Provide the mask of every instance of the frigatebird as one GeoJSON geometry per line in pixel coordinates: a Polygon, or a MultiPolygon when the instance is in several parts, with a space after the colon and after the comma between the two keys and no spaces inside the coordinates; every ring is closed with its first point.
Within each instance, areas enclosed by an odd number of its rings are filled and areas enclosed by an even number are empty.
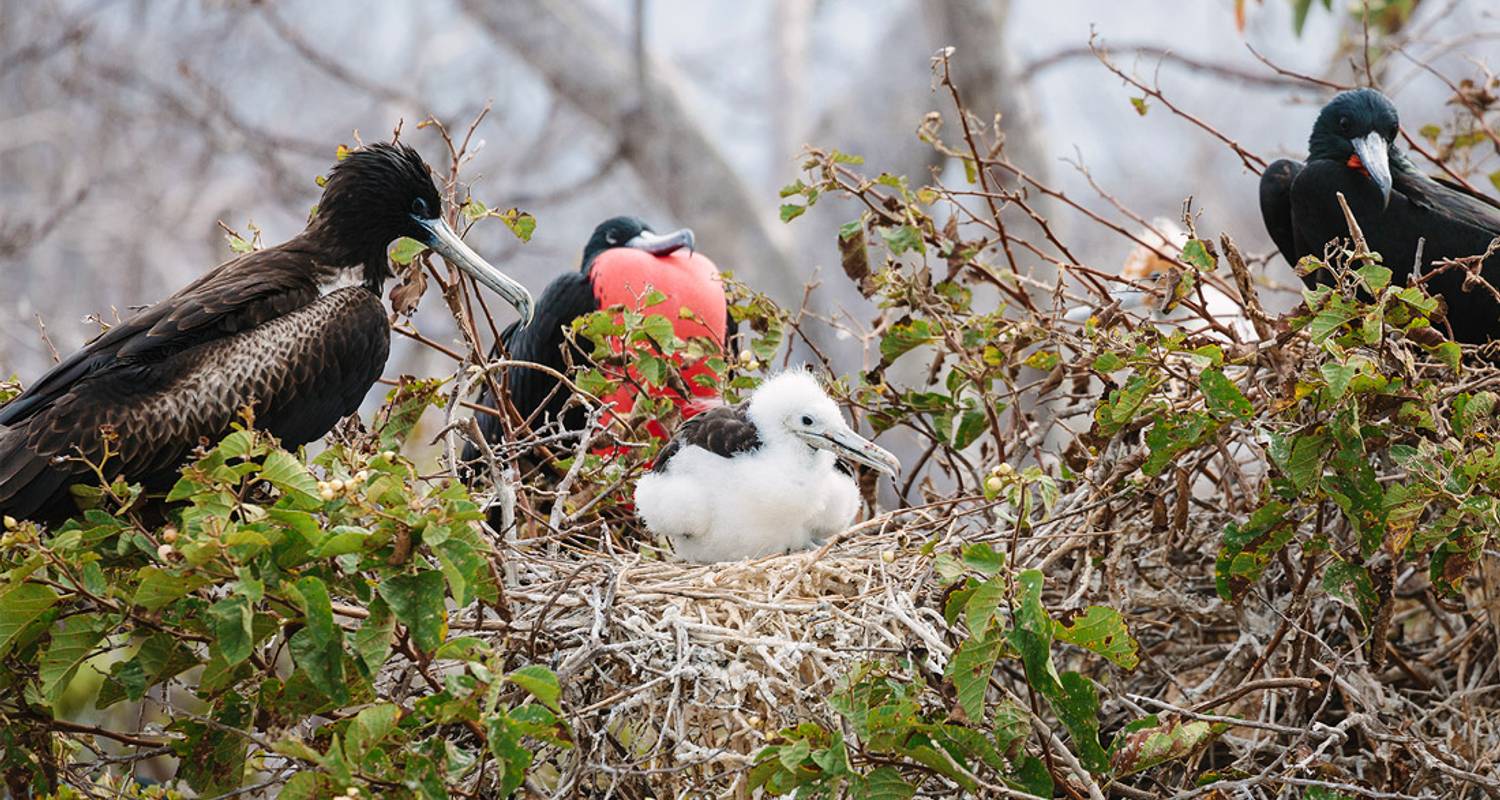
{"type": "MultiPolygon", "coordinates": [[[[1168,278],[1182,266],[1162,256],[1181,252],[1191,237],[1172,219],[1157,217],[1136,233],[1138,243],[1127,255],[1120,269],[1120,276],[1139,285],[1159,284],[1152,291],[1130,287],[1110,288],[1110,299],[1118,302],[1119,309],[1151,320],[1163,331],[1177,329],[1223,341],[1231,335],[1238,341],[1252,341],[1255,332],[1240,303],[1213,284],[1201,278],[1188,295],[1197,308],[1178,303],[1168,307],[1165,301],[1174,289],[1168,278]],[[1199,308],[1220,327],[1215,327],[1199,312],[1199,308]]],[[[1065,312],[1063,319],[1073,323],[1082,323],[1104,310],[1090,305],[1072,307],[1065,312]]]]}
{"type": "Polygon", "coordinates": [[[88,462],[101,465],[105,478],[121,476],[156,491],[170,486],[185,458],[202,441],[218,441],[248,408],[255,424],[292,448],[324,436],[340,418],[354,412],[383,369],[389,350],[390,327],[379,293],[391,274],[386,251],[393,240],[405,236],[422,242],[501,295],[528,318],[532,299],[523,287],[482,260],[441,218],[442,202],[427,164],[410,146],[379,143],[353,150],[331,170],[315,214],[301,234],[279,245],[244,254],[222,264],[178,292],[119,323],[62,361],[0,411],[0,510],[11,516],[57,519],[72,512],[68,489],[75,482],[97,480],[88,462]]]}
{"type": "MultiPolygon", "coordinates": [[[[565,374],[570,358],[574,366],[585,363],[582,351],[571,351],[564,331],[575,319],[617,304],[646,313],[660,313],[672,322],[678,338],[708,337],[723,346],[733,327],[721,277],[714,263],[695,251],[693,231],[686,229],[657,235],[648,224],[634,217],[618,216],[598,224],[586,244],[579,270],[558,275],[542,292],[532,321],[514,323],[500,334],[504,349],[512,360],[541,364],[565,374]],[[666,299],[651,306],[641,302],[653,289],[666,299]]],[[[569,407],[570,392],[550,373],[517,365],[506,372],[503,389],[521,418],[536,428],[547,422],[559,422],[566,431],[582,429],[587,413],[577,403],[569,407]]],[[[481,413],[477,419],[486,441],[499,442],[504,431],[497,416],[481,413]]],[[[631,409],[635,390],[628,380],[624,389],[606,400],[613,403],[615,414],[631,409]]],[[[464,449],[463,462],[471,465],[480,454],[472,442],[464,449]]],[[[486,388],[479,403],[488,408],[499,408],[496,397],[486,388]]],[[[713,390],[690,380],[687,385],[698,396],[713,395],[713,390]]],[[[708,369],[702,363],[686,367],[683,375],[689,378],[708,369]]],[[[689,400],[664,389],[681,406],[689,400]]],[[[501,351],[498,343],[490,358],[499,358],[501,351]]],[[[665,439],[665,430],[655,432],[665,439]]]]}
{"type": "Polygon", "coordinates": [[[638,481],[634,496],[637,512],[652,533],[669,537],[678,557],[698,563],[758,557],[804,549],[823,538],[848,528],[858,511],[860,496],[854,477],[843,460],[857,462],[894,477],[901,467],[894,455],[857,434],[814,376],[805,370],[788,370],[765,381],[745,402],[732,406],[718,406],[686,420],[660,453],[652,470],[638,481]]]}
{"type": "MultiPolygon", "coordinates": [[[[1286,260],[1293,265],[1307,255],[1322,257],[1327,243],[1351,235],[1336,194],[1342,192],[1372,251],[1379,253],[1397,285],[1409,285],[1417,259],[1420,240],[1422,267],[1428,291],[1445,299],[1446,318],[1456,340],[1476,344],[1500,337],[1500,303],[1482,287],[1465,288],[1463,270],[1450,269],[1433,275],[1434,262],[1482,255],[1500,232],[1500,204],[1447,180],[1430,178],[1418,170],[1396,145],[1399,123],[1396,107],[1375,89],[1362,88],[1337,94],[1319,113],[1309,139],[1309,161],[1278,160],[1269,166],[1260,181],[1260,204],[1267,230],[1286,260]]],[[[1500,256],[1490,256],[1480,272],[1490,284],[1500,289],[1500,256]]],[[[1333,280],[1325,269],[1303,276],[1309,287],[1333,280]]]]}

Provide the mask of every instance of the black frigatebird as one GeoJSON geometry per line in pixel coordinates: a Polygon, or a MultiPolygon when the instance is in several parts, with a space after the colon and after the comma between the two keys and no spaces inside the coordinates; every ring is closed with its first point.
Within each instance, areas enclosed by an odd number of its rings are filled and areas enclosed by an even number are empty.
{"type": "MultiPolygon", "coordinates": [[[[1444,180],[1423,175],[1395,144],[1399,125],[1397,111],[1389,99],[1376,90],[1365,88],[1338,93],[1319,113],[1310,136],[1307,163],[1279,159],[1268,167],[1260,181],[1260,205],[1268,232],[1287,261],[1294,265],[1305,255],[1323,257],[1326,243],[1351,234],[1335,194],[1342,192],[1372,251],[1380,253],[1396,284],[1405,285],[1412,279],[1420,239],[1423,275],[1438,261],[1482,255],[1500,232],[1500,207],[1491,199],[1444,180]]],[[[1500,337],[1500,303],[1480,286],[1465,290],[1462,271],[1450,269],[1426,281],[1430,293],[1443,296],[1454,337],[1461,342],[1480,343],[1500,337]]],[[[1488,282],[1500,289],[1500,255],[1486,259],[1481,273],[1488,282]]],[[[1322,268],[1303,278],[1309,286],[1332,279],[1322,268]]]]}
{"type": "MultiPolygon", "coordinates": [[[[568,370],[564,329],[577,318],[614,305],[662,315],[671,320],[678,338],[706,337],[724,345],[732,327],[721,277],[712,261],[694,251],[694,234],[686,229],[660,235],[640,219],[620,215],[597,225],[584,248],[580,270],[559,275],[543,290],[532,321],[513,323],[500,336],[510,359],[546,365],[562,373],[568,370]],[[666,299],[649,307],[641,302],[654,289],[666,299]]],[[[548,421],[560,422],[565,430],[583,428],[586,412],[576,404],[566,409],[571,394],[549,373],[520,366],[507,370],[503,388],[519,415],[536,426],[548,421]]],[[[487,441],[498,442],[504,437],[501,421],[492,414],[480,414],[478,423],[487,441]]],[[[634,395],[628,380],[627,387],[608,399],[618,414],[630,410],[634,395]]],[[[480,453],[473,443],[466,446],[463,461],[471,465],[480,453]]],[[[496,398],[487,389],[481,396],[480,405],[498,409],[496,398]]],[[[708,369],[701,363],[683,369],[687,378],[708,369]]],[[[688,386],[696,393],[713,393],[689,379],[688,386]]],[[[688,400],[663,389],[680,405],[688,400]]],[[[577,351],[572,358],[574,365],[585,363],[577,351]]],[[[500,357],[499,345],[491,352],[491,359],[500,357]]],[[[660,438],[666,438],[664,429],[655,431],[660,438]]]]}
{"type": "Polygon", "coordinates": [[[679,558],[691,561],[710,562],[764,556],[804,549],[817,540],[846,529],[859,510],[859,487],[842,459],[860,463],[894,477],[901,467],[895,456],[856,433],[812,374],[801,369],[786,371],[767,380],[745,402],[735,406],[719,406],[685,421],[658,457],[652,471],[638,481],[634,496],[636,509],[650,531],[669,537],[679,558]]]}
{"type": "Polygon", "coordinates": [[[222,264],[168,298],[116,325],[61,362],[0,411],[0,510],[17,517],[58,518],[70,513],[69,484],[95,479],[86,459],[97,464],[105,454],[106,430],[111,432],[110,458],[103,464],[105,477],[122,476],[156,491],[171,485],[186,456],[203,439],[217,442],[248,407],[256,424],[292,448],[324,436],[340,418],[354,412],[383,369],[389,350],[390,327],[379,293],[391,274],[386,251],[393,240],[405,236],[422,242],[501,295],[528,318],[532,299],[523,286],[497,271],[469,248],[441,218],[442,202],[428,166],[410,146],[380,143],[354,150],[331,170],[317,211],[301,234],[279,245],[247,253],[222,264]]]}

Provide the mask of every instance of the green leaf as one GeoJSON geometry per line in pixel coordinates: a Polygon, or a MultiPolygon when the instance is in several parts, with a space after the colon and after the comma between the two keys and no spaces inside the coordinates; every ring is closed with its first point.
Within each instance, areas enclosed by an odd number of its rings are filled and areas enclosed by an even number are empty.
{"type": "Polygon", "coordinates": [[[507,679],[521,687],[556,713],[562,713],[559,703],[561,689],[557,676],[550,669],[537,665],[529,665],[516,670],[508,675],[507,679]]]}
{"type": "Polygon", "coordinates": [[[247,659],[253,650],[252,612],[247,599],[240,594],[220,600],[207,610],[214,635],[214,642],[229,667],[247,659]]]}
{"type": "Polygon", "coordinates": [[[1462,360],[1462,350],[1456,342],[1446,341],[1432,347],[1429,351],[1451,370],[1456,373],[1461,372],[1462,360]]]}
{"type": "Polygon", "coordinates": [[[883,766],[873,770],[866,775],[855,778],[851,784],[851,797],[857,800],[908,800],[915,795],[916,789],[901,776],[899,770],[891,766],[883,766]]]}
{"type": "Polygon", "coordinates": [[[318,800],[333,794],[331,787],[326,787],[327,778],[315,771],[309,770],[302,770],[293,774],[282,787],[277,796],[277,800],[318,800]]]}
{"type": "Polygon", "coordinates": [[[103,639],[107,621],[99,614],[80,614],[65,618],[60,630],[54,631],[47,649],[41,658],[38,668],[41,692],[49,704],[56,706],[82,662],[91,655],[94,648],[103,639]]]}
{"type": "Polygon", "coordinates": [[[49,587],[31,583],[21,583],[0,595],[0,658],[4,657],[15,643],[21,632],[38,619],[59,600],[59,596],[49,587]]]}
{"type": "Polygon", "coordinates": [[[244,778],[248,740],[237,730],[247,728],[253,719],[254,708],[237,694],[230,693],[220,700],[210,716],[217,724],[212,726],[199,722],[180,722],[175,725],[188,732],[187,752],[182,757],[176,777],[186,782],[202,797],[220,796],[231,793],[240,787],[244,778]]]}
{"type": "Polygon", "coordinates": [[[1232,382],[1218,369],[1204,370],[1200,378],[1200,388],[1205,397],[1208,410],[1220,419],[1249,419],[1253,414],[1253,406],[1236,385],[1232,382]]]}
{"type": "Polygon", "coordinates": [[[1182,260],[1200,270],[1208,272],[1214,271],[1217,265],[1216,257],[1210,251],[1210,245],[1199,239],[1190,239],[1184,246],[1182,252],[1182,260]]]}
{"type": "Polygon", "coordinates": [[[351,759],[357,762],[375,745],[395,730],[401,717],[401,710],[398,706],[388,703],[380,703],[362,709],[353,719],[346,732],[344,740],[344,752],[351,759]]]}
{"type": "Polygon", "coordinates": [[[209,578],[199,575],[177,575],[155,567],[143,567],[139,572],[140,582],[133,599],[133,603],[151,611],[156,611],[180,599],[196,589],[210,582],[209,578]]]}
{"type": "Polygon", "coordinates": [[[999,606],[1005,600],[1005,582],[1003,577],[997,575],[976,587],[965,606],[965,618],[972,637],[983,637],[995,622],[999,606]]]}
{"type": "Polygon", "coordinates": [[[992,672],[1005,643],[1004,637],[997,631],[987,636],[966,638],[955,652],[946,669],[946,676],[953,684],[961,707],[970,720],[976,721],[984,719],[984,701],[992,672]]]}
{"type": "Polygon", "coordinates": [[[498,215],[500,219],[517,238],[524,242],[530,242],[536,228],[536,219],[531,213],[521,211],[516,208],[511,208],[498,215]]]}
{"type": "Polygon", "coordinates": [[[1041,604],[1043,576],[1039,570],[1025,570],[1017,576],[1018,594],[1014,625],[1007,635],[1008,641],[1020,652],[1028,683],[1046,699],[1070,733],[1081,762],[1091,773],[1101,773],[1108,769],[1108,758],[1098,740],[1098,698],[1093,685],[1088,679],[1073,672],[1058,674],[1052,659],[1050,648],[1056,626],[1041,604]]]}
{"type": "Polygon", "coordinates": [[[293,455],[283,450],[274,450],[267,455],[259,476],[283,492],[289,494],[296,494],[309,501],[315,501],[318,489],[316,481],[308,471],[305,465],[293,455]]]}
{"type": "Polygon", "coordinates": [[[911,251],[925,254],[925,245],[919,231],[911,225],[903,225],[896,227],[883,227],[879,228],[882,238],[893,255],[899,255],[911,251]]]}
{"type": "Polygon", "coordinates": [[[341,632],[334,623],[331,606],[331,599],[323,581],[315,576],[306,576],[297,581],[296,588],[301,600],[300,605],[304,616],[305,630],[309,631],[317,644],[324,645],[341,639],[341,632]]]}
{"type": "Polygon", "coordinates": [[[1130,97],[1129,100],[1137,114],[1141,116],[1145,116],[1149,108],[1147,99],[1144,95],[1140,97],[1130,97]]]}
{"type": "Polygon", "coordinates": [[[806,205],[791,203],[786,203],[780,205],[780,218],[783,223],[790,222],[805,213],[808,207],[806,205]]]}
{"type": "Polygon", "coordinates": [[[1111,763],[1117,775],[1123,776],[1137,773],[1171,760],[1186,758],[1208,744],[1219,733],[1209,722],[1176,720],[1163,724],[1150,717],[1149,727],[1127,728],[1127,732],[1117,738],[1112,747],[1111,763]]]}
{"type": "Polygon", "coordinates": [[[1376,264],[1366,264],[1358,269],[1355,273],[1366,286],[1373,295],[1379,295],[1390,284],[1393,273],[1389,268],[1376,264]]]}
{"type": "Polygon", "coordinates": [[[1084,614],[1073,619],[1070,623],[1060,624],[1054,629],[1057,640],[1071,643],[1094,652],[1125,669],[1133,669],[1139,663],[1138,642],[1130,635],[1118,610],[1102,606],[1090,606],[1084,614]]]}
{"type": "Polygon", "coordinates": [[[389,656],[394,641],[396,620],[388,604],[382,599],[377,597],[369,606],[369,616],[354,635],[352,645],[368,672],[372,674],[379,670],[389,656]]]}
{"type": "Polygon", "coordinates": [[[1004,567],[1005,559],[1004,555],[994,550],[988,543],[980,542],[963,547],[962,560],[965,565],[987,576],[994,576],[1004,567]]]}
{"type": "Polygon", "coordinates": [[[349,701],[348,688],[344,679],[341,635],[330,642],[320,642],[315,634],[305,626],[290,637],[289,648],[295,664],[306,676],[311,685],[332,701],[341,705],[349,701]]]}
{"type": "Polygon", "coordinates": [[[389,605],[398,620],[406,626],[414,644],[424,653],[432,653],[442,642],[448,630],[444,588],[444,575],[439,570],[428,570],[420,573],[395,576],[381,582],[378,587],[379,594],[389,605]]]}
{"type": "Polygon", "coordinates": [[[892,362],[910,350],[934,341],[929,322],[920,319],[899,322],[891,326],[881,339],[880,348],[882,359],[887,363],[892,362]]]}
{"type": "Polygon", "coordinates": [[[1325,592],[1357,610],[1363,623],[1368,627],[1373,620],[1381,603],[1368,569],[1361,565],[1336,558],[1325,570],[1322,583],[1325,592]]]}
{"type": "Polygon", "coordinates": [[[1343,397],[1347,390],[1349,384],[1357,372],[1357,368],[1347,364],[1329,362],[1320,365],[1319,370],[1328,385],[1328,389],[1332,399],[1337,400],[1343,397]]]}
{"type": "Polygon", "coordinates": [[[427,250],[426,245],[414,239],[403,237],[398,239],[390,251],[390,259],[395,263],[403,266],[410,265],[416,257],[427,250]]]}
{"type": "Polygon", "coordinates": [[[1292,506],[1278,501],[1273,501],[1256,510],[1244,524],[1230,523],[1226,528],[1223,542],[1216,561],[1215,570],[1216,587],[1221,598],[1228,602],[1242,597],[1249,586],[1259,579],[1276,553],[1289,542],[1296,528],[1286,516],[1292,506]]]}

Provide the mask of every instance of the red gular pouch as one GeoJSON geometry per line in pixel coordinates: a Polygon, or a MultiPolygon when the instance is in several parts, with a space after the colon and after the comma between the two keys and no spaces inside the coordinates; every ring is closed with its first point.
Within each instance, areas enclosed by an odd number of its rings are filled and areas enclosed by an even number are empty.
{"type": "MultiPolygon", "coordinates": [[[[595,296],[600,308],[622,306],[645,315],[657,314],[671,321],[676,336],[685,341],[699,336],[718,343],[722,353],[726,336],[728,304],[719,270],[711,260],[700,254],[680,250],[662,257],[633,248],[613,248],[598,255],[590,269],[595,296]],[[642,301],[655,290],[667,299],[647,306],[642,301]]],[[[614,406],[613,415],[626,415],[633,409],[638,389],[644,388],[654,397],[668,397],[687,419],[706,406],[701,400],[720,396],[716,388],[719,380],[702,357],[687,364],[683,353],[671,356],[692,396],[687,398],[674,388],[651,386],[634,366],[628,367],[628,381],[618,369],[605,371],[613,379],[622,380],[621,388],[602,399],[614,406]],[[701,385],[696,376],[709,376],[710,385],[701,385]]],[[[660,439],[669,439],[669,433],[657,419],[647,424],[648,432],[660,439]]],[[[612,336],[609,343],[615,355],[624,352],[624,341],[612,336]]],[[[658,354],[654,345],[636,344],[643,352],[658,354]]]]}
{"type": "Polygon", "coordinates": [[[1359,172],[1365,176],[1370,178],[1370,174],[1357,154],[1351,154],[1346,162],[1346,166],[1359,172]]]}

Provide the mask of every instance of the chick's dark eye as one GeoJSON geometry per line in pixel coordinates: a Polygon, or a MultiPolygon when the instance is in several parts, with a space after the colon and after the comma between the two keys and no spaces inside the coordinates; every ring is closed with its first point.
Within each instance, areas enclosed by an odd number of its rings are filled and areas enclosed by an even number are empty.
{"type": "Polygon", "coordinates": [[[805,426],[811,426],[813,423],[813,418],[809,415],[803,415],[801,418],[801,424],[805,426]]]}
{"type": "Polygon", "coordinates": [[[1344,131],[1348,131],[1350,127],[1350,121],[1348,117],[1341,117],[1339,121],[1339,125],[1340,129],[1344,131]]]}
{"type": "Polygon", "coordinates": [[[411,208],[411,213],[419,217],[426,218],[432,216],[430,206],[424,198],[418,197],[412,201],[411,208]]]}

